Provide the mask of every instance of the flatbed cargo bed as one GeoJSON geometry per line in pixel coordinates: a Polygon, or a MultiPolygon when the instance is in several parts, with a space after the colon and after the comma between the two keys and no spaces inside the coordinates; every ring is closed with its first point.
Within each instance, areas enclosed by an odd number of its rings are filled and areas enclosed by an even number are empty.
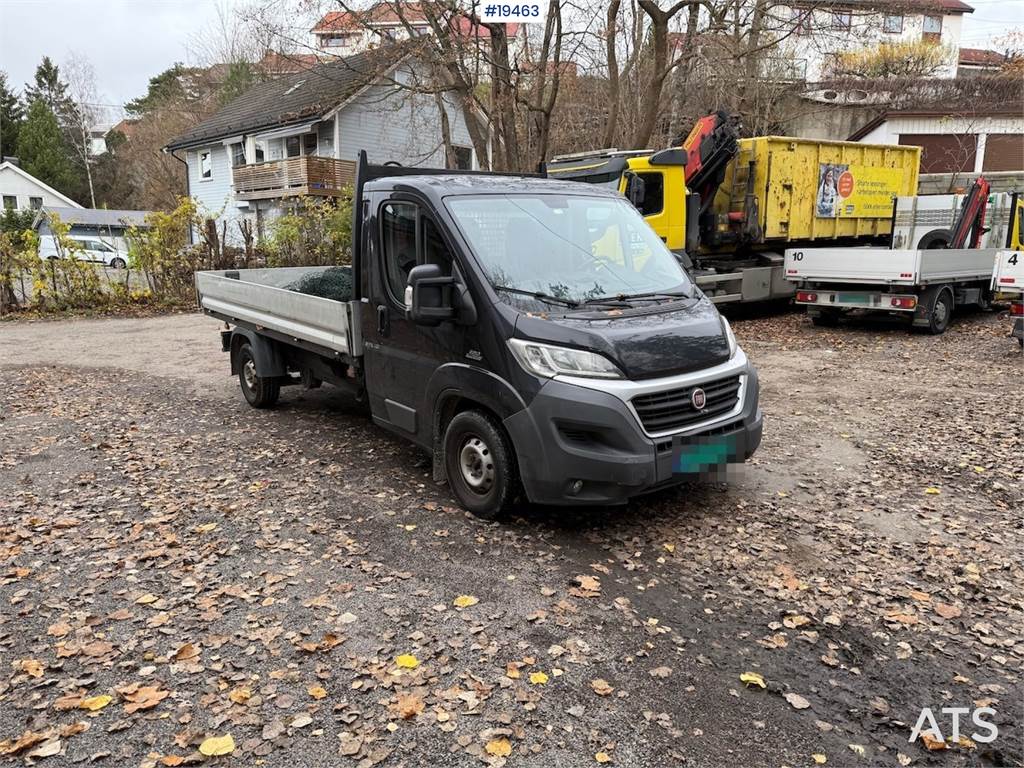
{"type": "Polygon", "coordinates": [[[995,249],[936,249],[932,250],[865,248],[815,248],[787,250],[785,258],[785,274],[787,280],[798,282],[907,286],[921,286],[933,283],[951,283],[979,280],[991,275],[995,249]]]}
{"type": "Polygon", "coordinates": [[[196,279],[198,302],[204,312],[229,322],[262,331],[267,331],[329,351],[336,357],[354,358],[362,355],[362,341],[359,320],[360,303],[356,301],[342,302],[289,290],[284,287],[307,275],[325,271],[328,267],[290,267],[197,272],[196,279]]]}

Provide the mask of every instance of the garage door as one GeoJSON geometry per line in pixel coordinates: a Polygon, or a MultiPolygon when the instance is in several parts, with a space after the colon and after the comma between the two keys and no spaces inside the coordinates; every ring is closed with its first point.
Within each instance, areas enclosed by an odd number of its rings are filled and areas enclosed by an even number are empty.
{"type": "Polygon", "coordinates": [[[1017,134],[989,134],[986,142],[983,166],[983,171],[1019,171],[1024,170],[1024,136],[1017,134]]]}
{"type": "Polygon", "coordinates": [[[970,134],[966,135],[946,134],[900,134],[899,145],[922,146],[921,173],[950,173],[974,170],[977,136],[970,134]]]}

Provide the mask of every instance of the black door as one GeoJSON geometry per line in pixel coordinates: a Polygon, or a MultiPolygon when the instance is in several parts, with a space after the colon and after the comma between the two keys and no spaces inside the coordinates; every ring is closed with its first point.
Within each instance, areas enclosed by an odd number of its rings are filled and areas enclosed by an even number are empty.
{"type": "Polygon", "coordinates": [[[372,266],[372,278],[363,320],[365,377],[372,413],[377,421],[427,445],[431,438],[432,404],[423,401],[433,371],[445,362],[460,357],[466,341],[466,330],[450,321],[433,327],[417,325],[406,319],[404,300],[408,274],[417,264],[438,263],[448,275],[452,269],[452,255],[433,219],[416,201],[394,197],[377,201],[376,214],[371,220],[372,235],[366,267],[372,266]]]}

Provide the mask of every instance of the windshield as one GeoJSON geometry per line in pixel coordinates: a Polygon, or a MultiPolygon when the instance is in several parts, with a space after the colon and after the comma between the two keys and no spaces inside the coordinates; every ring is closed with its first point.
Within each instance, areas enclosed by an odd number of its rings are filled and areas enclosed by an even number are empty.
{"type": "Polygon", "coordinates": [[[672,253],[625,199],[549,194],[511,194],[448,198],[446,202],[492,286],[497,290],[505,289],[506,298],[538,293],[573,305],[597,299],[668,293],[692,294],[690,281],[672,253]]]}

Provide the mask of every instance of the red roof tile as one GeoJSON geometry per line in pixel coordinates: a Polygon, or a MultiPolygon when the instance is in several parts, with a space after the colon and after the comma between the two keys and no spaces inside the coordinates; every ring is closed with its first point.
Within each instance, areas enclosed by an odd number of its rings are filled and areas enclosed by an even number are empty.
{"type": "Polygon", "coordinates": [[[959,64],[990,66],[1000,66],[1005,63],[1006,57],[1002,54],[996,51],[983,49],[967,48],[960,48],[959,53],[959,64]]]}

